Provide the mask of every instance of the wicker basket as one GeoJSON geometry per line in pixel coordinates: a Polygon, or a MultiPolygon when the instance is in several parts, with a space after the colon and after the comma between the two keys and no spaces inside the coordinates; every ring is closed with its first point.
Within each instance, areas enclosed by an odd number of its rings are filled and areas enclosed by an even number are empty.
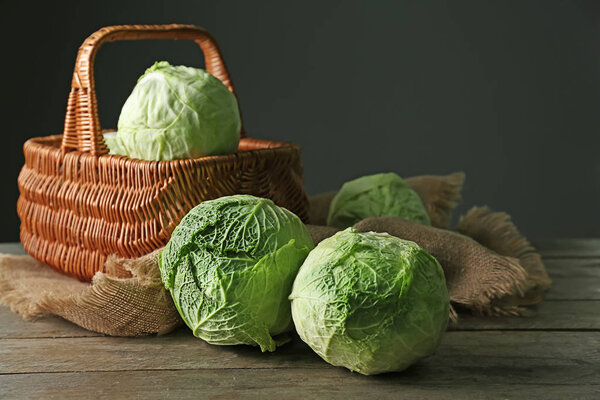
{"type": "Polygon", "coordinates": [[[29,139],[24,145],[25,164],[18,178],[20,194],[17,209],[21,222],[21,241],[29,254],[63,272],[83,280],[90,280],[97,270],[102,270],[107,255],[114,254],[128,258],[141,256],[165,245],[178,222],[189,210],[202,201],[238,193],[250,194],[270,198],[276,203],[292,211],[305,221],[308,217],[308,202],[303,186],[300,148],[294,144],[247,138],[243,132],[237,154],[160,162],[138,160],[108,154],[99,124],[93,74],[93,62],[97,50],[105,41],[148,39],[193,39],[204,52],[207,71],[217,77],[233,92],[231,81],[215,40],[202,28],[186,25],[133,26],[103,27],[87,38],[79,50],[67,107],[64,134],[29,139]]]}

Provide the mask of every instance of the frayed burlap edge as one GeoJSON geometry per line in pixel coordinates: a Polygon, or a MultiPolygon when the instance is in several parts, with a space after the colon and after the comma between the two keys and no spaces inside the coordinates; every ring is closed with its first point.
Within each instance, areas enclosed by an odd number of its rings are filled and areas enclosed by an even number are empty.
{"type": "Polygon", "coordinates": [[[462,191],[466,177],[464,172],[457,172],[452,174],[443,176],[430,175],[426,175],[406,178],[405,181],[420,197],[430,217],[432,226],[439,228],[448,229],[450,225],[453,211],[462,199],[462,191]]]}
{"type": "Polygon", "coordinates": [[[29,319],[46,313],[43,304],[47,297],[76,295],[84,292],[89,285],[62,274],[27,255],[0,254],[0,302],[25,318],[29,319]]]}
{"type": "Polygon", "coordinates": [[[157,265],[157,251],[135,260],[126,260],[110,256],[106,264],[107,273],[97,272],[90,285],[63,275],[28,256],[0,255],[0,301],[25,318],[30,318],[48,314],[55,314],[88,330],[113,336],[139,336],[151,334],[164,334],[179,326],[182,322],[169,294],[163,287],[157,265]],[[126,278],[110,275],[115,274],[123,275],[123,271],[127,271],[131,276],[126,278]]]}
{"type": "Polygon", "coordinates": [[[486,247],[501,255],[516,258],[527,275],[521,293],[511,293],[498,299],[494,304],[494,308],[498,313],[514,315],[529,315],[530,311],[521,306],[536,304],[542,301],[543,293],[551,287],[552,282],[548,275],[540,255],[531,244],[519,231],[507,213],[501,212],[494,212],[488,207],[473,207],[460,219],[457,229],[460,233],[467,235],[486,247]]]}

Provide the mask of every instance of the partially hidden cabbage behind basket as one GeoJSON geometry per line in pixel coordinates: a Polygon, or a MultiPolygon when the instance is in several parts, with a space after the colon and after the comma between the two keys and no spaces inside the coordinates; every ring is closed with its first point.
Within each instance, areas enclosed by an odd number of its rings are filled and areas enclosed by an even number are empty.
{"type": "Polygon", "coordinates": [[[105,142],[111,154],[124,155],[132,158],[155,161],[194,158],[205,156],[226,154],[235,152],[239,144],[241,121],[236,97],[221,81],[204,70],[185,66],[173,66],[163,60],[156,63],[141,76],[131,94],[124,104],[119,118],[117,131],[105,134],[105,142]]]}
{"type": "Polygon", "coordinates": [[[346,182],[331,201],[327,221],[327,225],[339,228],[346,228],[366,218],[373,217],[400,217],[426,225],[431,225],[430,218],[418,194],[404,182],[402,178],[394,173],[381,173],[366,176],[346,182]]]}

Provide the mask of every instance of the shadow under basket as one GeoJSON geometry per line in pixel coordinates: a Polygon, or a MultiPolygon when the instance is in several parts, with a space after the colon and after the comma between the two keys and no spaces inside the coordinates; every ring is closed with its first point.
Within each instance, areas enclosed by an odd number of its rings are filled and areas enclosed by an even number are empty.
{"type": "Polygon", "coordinates": [[[96,51],[105,41],[148,39],[193,39],[203,50],[206,62],[206,70],[218,78],[233,92],[232,84],[216,43],[204,29],[188,25],[133,25],[102,28],[87,39],[80,48],[76,63],[63,134],[29,139],[24,145],[25,164],[18,178],[20,195],[16,208],[21,221],[20,239],[25,249],[32,256],[64,273],[88,282],[98,270],[102,272],[107,256],[114,254],[124,258],[135,258],[154,251],[167,243],[173,230],[190,209],[203,201],[234,194],[249,194],[270,199],[298,215],[306,223],[308,218],[308,200],[304,189],[300,147],[290,143],[247,138],[243,130],[237,153],[226,155],[168,161],[146,161],[108,154],[98,119],[92,67],[96,51]]]}

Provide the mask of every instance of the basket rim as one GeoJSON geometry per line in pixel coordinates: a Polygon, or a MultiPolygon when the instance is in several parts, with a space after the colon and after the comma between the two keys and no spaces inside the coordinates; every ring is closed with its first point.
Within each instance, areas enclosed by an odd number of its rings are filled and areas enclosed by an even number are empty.
{"type": "Polygon", "coordinates": [[[24,149],[31,146],[44,148],[53,152],[62,152],[65,154],[79,154],[105,160],[112,159],[116,161],[134,161],[140,165],[162,165],[186,163],[197,163],[210,162],[215,163],[226,162],[238,158],[244,158],[263,155],[274,152],[278,153],[283,152],[300,152],[300,146],[295,143],[248,137],[244,137],[240,138],[240,144],[247,142],[251,148],[233,153],[222,155],[215,155],[196,158],[191,158],[159,161],[145,160],[119,155],[104,154],[102,155],[93,155],[87,152],[82,152],[75,150],[65,151],[61,149],[62,134],[53,134],[55,135],[40,136],[32,137],[26,140],[23,145],[24,149]]]}

